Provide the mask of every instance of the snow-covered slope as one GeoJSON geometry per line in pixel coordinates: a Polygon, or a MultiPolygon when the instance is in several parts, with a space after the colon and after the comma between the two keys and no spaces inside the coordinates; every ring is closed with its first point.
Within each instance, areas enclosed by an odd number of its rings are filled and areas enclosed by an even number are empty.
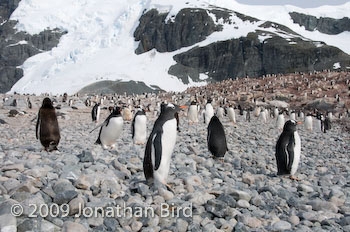
{"type": "MultiPolygon", "coordinates": [[[[61,39],[57,47],[48,52],[41,53],[30,58],[23,64],[24,76],[12,87],[11,92],[30,93],[39,94],[45,92],[60,94],[66,92],[70,94],[75,93],[85,86],[100,80],[128,80],[142,81],[148,85],[156,85],[165,90],[180,91],[184,90],[189,86],[205,84],[205,81],[199,82],[191,82],[187,85],[177,78],[168,74],[169,67],[175,64],[172,56],[186,51],[197,45],[203,46],[218,41],[246,35],[257,29],[258,25],[252,22],[242,21],[237,27],[225,25],[222,31],[214,33],[198,44],[171,52],[160,53],[154,50],[138,55],[134,54],[138,44],[132,35],[139,23],[139,19],[145,10],[156,8],[162,12],[170,12],[168,19],[183,8],[203,8],[222,7],[263,20],[273,21],[284,25],[305,37],[313,40],[322,41],[330,45],[336,46],[350,54],[350,32],[346,32],[336,35],[326,35],[316,31],[312,32],[306,30],[293,22],[288,13],[294,11],[317,16],[339,18],[350,17],[350,3],[341,6],[323,7],[312,9],[302,9],[292,6],[251,6],[240,4],[232,0],[171,0],[102,0],[22,0],[18,7],[12,15],[11,19],[18,20],[17,29],[33,34],[38,33],[48,28],[58,28],[68,32],[61,39]]],[[[202,80],[206,78],[201,76],[202,80]]]]}

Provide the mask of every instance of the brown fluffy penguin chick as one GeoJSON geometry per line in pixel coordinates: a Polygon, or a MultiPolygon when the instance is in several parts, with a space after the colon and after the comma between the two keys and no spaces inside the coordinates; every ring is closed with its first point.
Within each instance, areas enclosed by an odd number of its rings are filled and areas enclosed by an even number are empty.
{"type": "Polygon", "coordinates": [[[56,114],[55,109],[52,104],[52,101],[48,98],[44,98],[42,106],[39,110],[37,122],[36,127],[36,138],[41,140],[40,141],[43,146],[44,146],[45,150],[50,152],[54,150],[56,150],[60,140],[60,132],[56,114]]]}

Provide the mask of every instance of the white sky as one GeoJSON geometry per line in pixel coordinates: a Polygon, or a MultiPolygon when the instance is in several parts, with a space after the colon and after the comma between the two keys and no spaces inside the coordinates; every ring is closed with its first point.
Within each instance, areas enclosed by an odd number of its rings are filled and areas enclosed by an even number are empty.
{"type": "Polygon", "coordinates": [[[237,2],[246,4],[257,5],[294,5],[299,7],[306,8],[316,7],[324,5],[340,5],[350,1],[346,0],[236,0],[237,2]]]}

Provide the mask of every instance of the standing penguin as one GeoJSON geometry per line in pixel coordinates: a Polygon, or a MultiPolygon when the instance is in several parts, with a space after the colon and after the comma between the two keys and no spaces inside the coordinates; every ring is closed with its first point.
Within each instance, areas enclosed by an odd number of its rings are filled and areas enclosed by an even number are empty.
{"type": "Polygon", "coordinates": [[[190,106],[188,110],[188,115],[187,113],[188,120],[190,124],[193,123],[197,123],[198,121],[198,109],[196,101],[192,101],[190,106]]]}
{"type": "Polygon", "coordinates": [[[309,112],[305,118],[305,129],[311,131],[312,131],[313,127],[313,123],[312,116],[309,112]]]}
{"type": "Polygon", "coordinates": [[[96,103],[93,108],[91,113],[92,117],[92,121],[96,123],[99,121],[100,113],[100,103],[96,103]]]}
{"type": "Polygon", "coordinates": [[[329,117],[327,116],[324,120],[324,125],[323,129],[324,131],[322,132],[326,133],[326,131],[331,129],[331,121],[329,117]]]}
{"type": "Polygon", "coordinates": [[[60,140],[60,132],[56,114],[55,109],[52,104],[52,101],[48,98],[44,98],[42,106],[39,110],[36,126],[36,136],[37,140],[39,138],[41,143],[44,147],[46,151],[51,151],[56,150],[60,140]]]}
{"type": "Polygon", "coordinates": [[[145,111],[142,109],[140,109],[135,115],[135,116],[132,122],[132,137],[135,145],[141,145],[145,144],[147,135],[147,119],[145,111]]]}
{"type": "Polygon", "coordinates": [[[227,145],[226,138],[223,126],[218,117],[214,115],[211,119],[207,129],[208,131],[207,138],[208,148],[209,150],[215,158],[223,158],[225,154],[228,150],[227,145]]]}
{"type": "Polygon", "coordinates": [[[281,111],[278,116],[277,119],[277,128],[282,130],[285,123],[285,119],[283,113],[283,111],[281,111]]]}
{"type": "Polygon", "coordinates": [[[175,118],[175,113],[185,107],[180,107],[169,103],[163,107],[159,116],[155,122],[154,126],[146,144],[145,154],[144,158],[143,163],[144,174],[147,181],[150,182],[154,181],[154,183],[157,187],[160,184],[166,185],[170,167],[171,156],[176,142],[177,132],[177,122],[175,118]]]}
{"type": "Polygon", "coordinates": [[[212,100],[210,98],[207,102],[205,109],[204,117],[206,125],[208,125],[211,119],[211,118],[214,114],[214,112],[212,104],[211,105],[212,100]]]}
{"type": "Polygon", "coordinates": [[[283,131],[278,140],[276,146],[276,151],[275,155],[277,163],[277,167],[278,171],[277,175],[290,175],[290,178],[294,180],[299,180],[293,176],[296,173],[300,159],[301,151],[301,141],[298,133],[296,129],[297,124],[300,123],[293,120],[288,120],[284,126],[283,131]]]}
{"type": "Polygon", "coordinates": [[[217,114],[216,112],[217,117],[222,119],[224,117],[225,111],[223,107],[221,105],[217,110],[217,114]]]}
{"type": "Polygon", "coordinates": [[[236,123],[236,120],[234,108],[231,106],[228,108],[228,115],[230,122],[235,123],[236,123]]]}
{"type": "Polygon", "coordinates": [[[122,132],[123,128],[123,123],[124,123],[123,119],[121,115],[121,111],[120,107],[115,107],[113,111],[104,122],[101,126],[101,127],[98,138],[95,143],[96,144],[101,144],[104,149],[105,149],[109,146],[113,149],[115,148],[116,142],[116,141],[120,136],[122,132]]]}

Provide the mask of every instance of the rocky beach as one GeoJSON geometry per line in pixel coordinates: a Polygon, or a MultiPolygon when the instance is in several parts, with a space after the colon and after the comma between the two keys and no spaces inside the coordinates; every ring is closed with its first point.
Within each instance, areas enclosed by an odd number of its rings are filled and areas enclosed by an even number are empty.
{"type": "MultiPolygon", "coordinates": [[[[142,168],[145,145],[134,145],[131,136],[131,121],[125,121],[122,135],[115,150],[105,150],[99,145],[94,145],[99,130],[89,133],[97,125],[91,122],[91,108],[84,105],[84,97],[75,97],[73,108],[61,102],[61,97],[56,98],[61,107],[57,112],[61,135],[58,151],[49,153],[44,151],[39,141],[35,137],[36,116],[43,97],[31,97],[33,109],[20,110],[20,100],[17,108],[20,113],[13,117],[9,117],[9,111],[14,108],[4,103],[0,110],[0,116],[7,124],[1,124],[0,151],[0,231],[139,231],[350,231],[350,182],[347,180],[350,174],[349,158],[350,152],[350,134],[344,130],[343,126],[334,121],[332,129],[326,133],[321,133],[314,124],[314,131],[307,131],[302,124],[298,126],[302,151],[300,164],[296,176],[301,180],[295,181],[276,175],[275,144],[281,132],[276,126],[276,119],[268,117],[266,124],[260,117],[252,116],[251,121],[247,122],[236,109],[237,122],[233,124],[226,116],[221,121],[224,126],[229,149],[223,161],[213,159],[207,148],[207,129],[200,115],[200,123],[190,125],[187,120],[185,111],[180,113],[180,130],[172,157],[168,182],[175,193],[166,190],[158,192],[146,184],[142,168]],[[143,214],[147,209],[151,213],[143,214]]],[[[147,112],[149,134],[156,118],[153,112],[147,112]]],[[[107,109],[102,109],[101,122],[110,114],[107,109]]],[[[179,103],[185,104],[189,100],[178,95],[179,103]]],[[[147,100],[154,103],[162,98],[154,97],[147,100]]]]}

